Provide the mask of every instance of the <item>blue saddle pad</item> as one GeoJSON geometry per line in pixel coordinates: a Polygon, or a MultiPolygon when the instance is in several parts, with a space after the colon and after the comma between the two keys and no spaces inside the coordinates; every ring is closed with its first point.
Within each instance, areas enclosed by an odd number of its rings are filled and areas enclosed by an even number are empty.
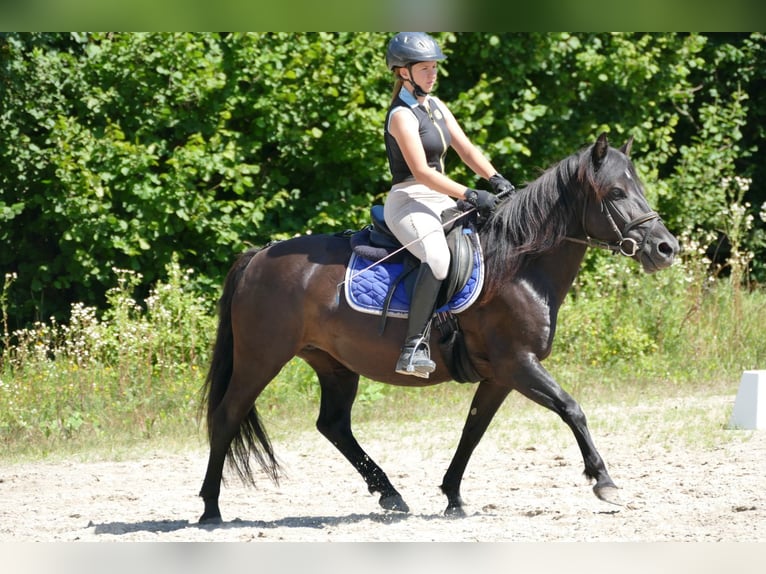
{"type": "MultiPolygon", "coordinates": [[[[353,252],[346,271],[344,284],[346,298],[350,306],[355,310],[369,314],[382,315],[386,298],[391,285],[404,272],[404,262],[373,262],[353,252]]],[[[480,245],[475,241],[473,270],[464,288],[453,296],[447,304],[435,311],[438,312],[450,311],[456,314],[462,312],[473,304],[480,294],[484,280],[484,266],[480,245]]],[[[387,313],[388,316],[404,318],[408,316],[410,301],[405,285],[405,281],[400,281],[395,288],[387,313]]]]}

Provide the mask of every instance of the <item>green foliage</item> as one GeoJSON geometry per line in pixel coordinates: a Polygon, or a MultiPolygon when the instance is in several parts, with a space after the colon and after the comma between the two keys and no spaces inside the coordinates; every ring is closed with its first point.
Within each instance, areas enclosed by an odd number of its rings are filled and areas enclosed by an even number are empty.
{"type": "Polygon", "coordinates": [[[35,323],[32,327],[5,334],[14,344],[7,345],[0,362],[0,442],[9,452],[27,447],[36,452],[47,452],[56,448],[62,441],[106,443],[116,436],[123,440],[143,439],[170,432],[175,424],[185,430],[195,423],[199,400],[198,393],[206,367],[208,351],[215,329],[210,304],[188,289],[192,270],[182,270],[174,261],[168,269],[169,282],[157,284],[140,306],[132,297],[141,277],[133,271],[115,270],[119,284],[108,293],[109,307],[103,319],[99,319],[95,308],[79,304],[72,305],[69,324],[35,323]]]}
{"type": "Polygon", "coordinates": [[[591,34],[552,33],[510,34],[459,35],[454,49],[466,69],[461,78],[450,77],[450,84],[444,88],[448,100],[459,100],[458,117],[465,118],[471,134],[478,132],[477,142],[484,144],[498,164],[518,181],[534,179],[542,168],[588,143],[602,130],[610,131],[614,141],[634,136],[643,157],[653,158],[649,166],[664,163],[675,151],[671,146],[678,117],[693,101],[694,89],[689,80],[690,70],[705,63],[697,56],[704,45],[704,36],[667,34],[591,34]],[[476,123],[477,107],[482,104],[482,122],[476,123]],[[481,123],[486,124],[491,113],[490,129],[481,130],[481,123]]]}
{"type": "MultiPolygon", "coordinates": [[[[131,270],[114,270],[117,286],[108,291],[108,307],[100,319],[95,308],[74,304],[68,325],[39,323],[19,331],[4,330],[6,349],[0,356],[0,439],[5,457],[73,452],[95,448],[113,450],[151,439],[198,444],[204,435],[197,422],[199,395],[215,330],[212,303],[193,294],[193,272],[172,261],[167,270],[168,282],[159,282],[141,302],[135,299],[135,291],[142,278],[131,270]]],[[[646,276],[632,262],[614,256],[600,262],[592,274],[581,276],[561,311],[554,351],[545,365],[562,385],[577,394],[634,396],[637,388],[677,394],[736,384],[742,371],[766,363],[766,347],[757,318],[766,312],[766,293],[744,291],[735,278],[716,279],[700,244],[686,237],[688,248],[681,263],[655,275],[646,276]]],[[[258,408],[270,428],[279,433],[310,426],[319,409],[319,384],[307,363],[293,358],[258,398],[258,408]]],[[[362,380],[354,410],[355,420],[385,416],[411,421],[424,408],[436,413],[445,404],[454,404],[457,413],[469,404],[474,385],[445,384],[433,391],[399,388],[362,380]],[[425,405],[429,397],[439,397],[441,406],[425,405]]],[[[8,276],[0,293],[0,308],[6,326],[5,291],[14,278],[8,276]]]]}
{"type": "MultiPolygon", "coordinates": [[[[0,36],[0,243],[0,269],[17,277],[4,293],[9,325],[17,329],[52,317],[65,324],[76,301],[102,310],[115,283],[114,267],[140,273],[139,295],[146,296],[151,285],[163,279],[172,259],[194,270],[193,285],[201,294],[214,294],[236,253],[249,246],[304,233],[334,232],[365,225],[369,204],[382,199],[389,183],[381,128],[392,83],[382,59],[389,33],[7,33],[0,36]]],[[[743,207],[754,223],[736,240],[754,255],[741,277],[762,282],[766,276],[766,221],[759,217],[766,200],[764,149],[766,42],[764,34],[608,33],[438,33],[447,56],[437,90],[459,118],[468,135],[491,156],[494,164],[518,186],[607,129],[616,145],[631,135],[636,137],[635,158],[649,198],[675,232],[731,242],[728,215],[732,203],[743,207]],[[731,182],[748,182],[743,194],[731,182]]],[[[486,186],[451,158],[450,175],[467,185],[486,186]]],[[[592,273],[601,259],[590,259],[584,273],[592,273]]]]}
{"type": "MultiPolygon", "coordinates": [[[[718,277],[718,268],[705,255],[705,244],[688,235],[682,238],[686,248],[679,263],[656,274],[646,275],[634,263],[615,256],[600,260],[591,273],[580,276],[561,311],[553,353],[547,365],[565,386],[578,389],[600,383],[617,390],[624,385],[638,385],[648,381],[680,385],[738,380],[742,370],[758,368],[766,362],[766,342],[761,334],[762,327],[757,319],[766,312],[766,294],[761,290],[748,291],[742,288],[741,276],[733,273],[723,280],[718,277]]],[[[733,252],[732,259],[742,261],[750,260],[752,254],[733,252]]],[[[588,257],[598,257],[594,251],[588,257]]]]}
{"type": "Polygon", "coordinates": [[[111,268],[139,270],[146,286],[157,280],[174,254],[199,272],[200,287],[218,285],[235,254],[247,246],[303,232],[333,231],[362,223],[373,195],[385,191],[385,157],[379,132],[384,107],[380,74],[367,74],[367,63],[380,48],[367,34],[136,34],[40,35],[14,34],[1,41],[3,107],[0,116],[0,216],[5,222],[0,233],[3,243],[20,247],[16,253],[3,250],[0,265],[18,271],[17,290],[31,292],[34,297],[11,301],[14,317],[62,315],[71,302],[83,301],[102,306],[112,281],[111,268]]]}

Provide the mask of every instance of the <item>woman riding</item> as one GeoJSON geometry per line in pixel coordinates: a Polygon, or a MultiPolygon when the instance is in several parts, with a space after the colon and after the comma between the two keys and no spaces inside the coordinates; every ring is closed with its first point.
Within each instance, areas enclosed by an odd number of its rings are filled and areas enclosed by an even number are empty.
{"type": "Polygon", "coordinates": [[[384,217],[389,229],[421,261],[412,295],[405,341],[395,372],[427,378],[437,367],[430,357],[428,342],[429,328],[440,286],[449,271],[450,253],[442,226],[441,213],[462,199],[486,215],[493,210],[498,200],[497,193],[514,191],[513,185],[499,173],[477,147],[472,144],[446,105],[431,94],[437,77],[437,62],[447,58],[432,37],[422,32],[402,32],[393,37],[387,46],[386,63],[396,79],[393,96],[385,121],[385,142],[393,184],[384,205],[384,217]],[[444,160],[450,145],[473,172],[489,181],[494,193],[461,185],[445,175],[444,160]]]}

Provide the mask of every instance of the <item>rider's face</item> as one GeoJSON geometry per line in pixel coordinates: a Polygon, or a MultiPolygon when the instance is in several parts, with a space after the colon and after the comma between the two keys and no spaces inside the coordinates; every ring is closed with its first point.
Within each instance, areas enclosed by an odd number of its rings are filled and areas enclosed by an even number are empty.
{"type": "MultiPolygon", "coordinates": [[[[437,79],[438,71],[438,64],[435,60],[431,62],[420,62],[416,63],[411,66],[412,75],[411,80],[422,88],[426,92],[430,92],[435,84],[437,79]]],[[[404,69],[402,74],[409,74],[410,70],[404,69]]]]}

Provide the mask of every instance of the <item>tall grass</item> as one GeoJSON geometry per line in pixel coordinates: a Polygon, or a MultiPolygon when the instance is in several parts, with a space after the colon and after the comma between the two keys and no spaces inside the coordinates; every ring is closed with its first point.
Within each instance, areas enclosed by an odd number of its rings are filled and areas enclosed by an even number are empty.
{"type": "MultiPolygon", "coordinates": [[[[42,323],[9,333],[3,297],[14,277],[7,274],[0,297],[3,314],[3,346],[0,358],[0,442],[4,458],[98,451],[117,453],[136,444],[202,444],[203,433],[197,419],[201,387],[216,326],[214,303],[218,292],[204,298],[188,289],[190,272],[171,264],[168,282],[158,284],[142,302],[132,297],[141,277],[132,272],[116,270],[116,287],[109,292],[107,309],[100,315],[96,309],[75,304],[68,324],[42,323]]],[[[762,322],[766,317],[766,292],[760,288],[746,288],[747,257],[732,260],[726,276],[710,265],[693,239],[686,236],[683,260],[669,269],[648,277],[628,260],[595,252],[588,255],[586,268],[563,307],[553,354],[545,364],[560,383],[579,397],[643,400],[647,397],[735,391],[742,369],[766,368],[766,343],[762,322]]],[[[460,419],[474,386],[453,384],[423,389],[401,389],[363,380],[354,412],[355,420],[374,418],[384,409],[388,418],[423,420],[425,413],[457,412],[460,419]]],[[[310,427],[318,411],[319,390],[309,366],[294,358],[259,397],[259,410],[276,433],[310,427]]]]}
{"type": "MultiPolygon", "coordinates": [[[[198,389],[201,383],[215,326],[210,303],[185,289],[190,271],[183,271],[175,263],[169,267],[169,282],[158,285],[140,305],[131,296],[141,277],[134,272],[117,270],[117,286],[108,292],[108,308],[100,318],[95,308],[74,304],[68,324],[37,323],[30,328],[10,333],[4,328],[4,345],[0,373],[0,439],[5,453],[45,454],[63,449],[93,446],[116,446],[160,436],[169,437],[195,428],[198,405],[198,389]]],[[[6,276],[5,289],[14,277],[6,276]]]]}
{"type": "Polygon", "coordinates": [[[713,263],[706,255],[706,246],[714,243],[714,237],[686,233],[680,238],[683,249],[679,262],[669,269],[647,277],[633,261],[592,251],[586,264],[591,270],[577,280],[569,299],[562,310],[554,355],[547,367],[561,371],[561,379],[574,388],[586,381],[598,381],[613,388],[649,382],[656,386],[693,386],[736,385],[743,370],[766,368],[766,339],[763,335],[762,321],[766,319],[766,291],[751,282],[748,273],[754,255],[741,249],[743,236],[752,228],[752,220],[738,197],[726,208],[720,219],[726,222],[724,233],[731,245],[731,251],[725,263],[713,263]]]}
{"type": "Polygon", "coordinates": [[[766,293],[760,288],[745,289],[735,271],[726,277],[716,277],[716,272],[705,265],[693,243],[688,241],[683,263],[650,276],[642,275],[635,265],[623,259],[603,260],[595,271],[577,285],[562,309],[553,355],[547,363],[549,369],[557,372],[560,381],[574,389],[585,383],[615,387],[645,383],[680,386],[738,381],[742,370],[766,368],[766,339],[763,335],[763,321],[766,317],[766,293]]]}

